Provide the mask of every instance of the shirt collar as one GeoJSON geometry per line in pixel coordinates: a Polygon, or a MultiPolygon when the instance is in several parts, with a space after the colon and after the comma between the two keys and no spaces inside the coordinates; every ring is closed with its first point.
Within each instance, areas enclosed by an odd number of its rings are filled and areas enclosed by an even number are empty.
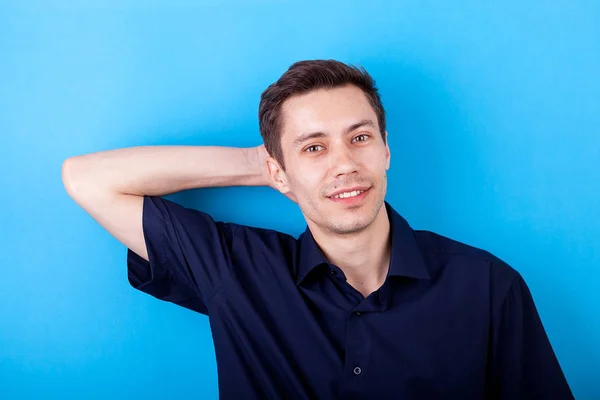
{"type": "MultiPolygon", "coordinates": [[[[391,255],[388,276],[401,276],[419,279],[431,279],[430,273],[424,261],[417,245],[413,230],[405,219],[393,209],[388,202],[384,202],[390,222],[391,245],[391,255]]],[[[296,284],[300,284],[308,275],[312,270],[321,265],[329,263],[321,251],[308,227],[299,239],[300,245],[299,264],[296,281],[296,284]]]]}

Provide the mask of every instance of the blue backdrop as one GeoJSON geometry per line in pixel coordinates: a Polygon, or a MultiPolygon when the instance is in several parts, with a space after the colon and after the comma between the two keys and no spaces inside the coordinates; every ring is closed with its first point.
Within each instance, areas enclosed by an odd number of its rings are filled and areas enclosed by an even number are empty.
{"type": "MultiPolygon", "coordinates": [[[[134,291],[128,284],[124,248],[69,198],[61,184],[61,163],[68,156],[126,146],[164,144],[252,146],[260,143],[257,119],[258,96],[296,60],[314,58],[333,58],[365,66],[376,78],[387,110],[392,160],[387,198],[414,227],[434,231],[493,252],[522,273],[530,287],[553,346],[578,399],[600,399],[600,212],[600,76],[600,3],[593,1],[520,2],[439,1],[341,2],[251,2],[141,1],[90,1],[86,6],[48,1],[1,2],[0,9],[0,224],[0,398],[218,398],[217,372],[208,318],[134,291]]],[[[218,218],[300,234],[306,225],[296,205],[270,188],[226,188],[188,191],[170,197],[180,203],[208,211],[218,218]]]]}

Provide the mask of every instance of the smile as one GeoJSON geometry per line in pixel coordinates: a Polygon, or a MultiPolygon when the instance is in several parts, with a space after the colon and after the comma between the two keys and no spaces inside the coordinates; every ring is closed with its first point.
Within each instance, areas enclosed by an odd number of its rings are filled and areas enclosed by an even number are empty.
{"type": "Polygon", "coordinates": [[[334,196],[329,197],[331,198],[348,198],[357,196],[364,192],[363,190],[355,190],[357,191],[346,192],[338,194],[334,196]]]}

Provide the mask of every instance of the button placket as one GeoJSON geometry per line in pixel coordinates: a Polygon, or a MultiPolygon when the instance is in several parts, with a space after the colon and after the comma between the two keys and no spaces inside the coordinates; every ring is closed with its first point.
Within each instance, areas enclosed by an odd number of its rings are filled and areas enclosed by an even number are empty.
{"type": "Polygon", "coordinates": [[[347,388],[350,390],[357,390],[362,377],[364,373],[365,364],[367,361],[368,350],[370,347],[369,338],[367,335],[366,327],[363,320],[366,316],[365,311],[352,311],[348,316],[347,328],[346,357],[346,362],[345,371],[347,388]]]}

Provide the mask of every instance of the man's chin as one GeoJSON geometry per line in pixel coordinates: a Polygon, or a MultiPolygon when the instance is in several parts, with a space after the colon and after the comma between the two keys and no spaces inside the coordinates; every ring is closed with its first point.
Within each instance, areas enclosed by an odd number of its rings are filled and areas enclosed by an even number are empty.
{"type": "Polygon", "coordinates": [[[345,222],[341,224],[334,224],[330,226],[329,230],[334,233],[340,235],[354,235],[364,231],[368,225],[359,223],[355,224],[349,224],[345,222]]]}
{"type": "Polygon", "coordinates": [[[350,214],[349,211],[344,211],[337,213],[332,213],[324,215],[324,221],[331,230],[340,233],[354,233],[364,230],[369,224],[369,216],[362,213],[356,213],[350,214]]]}

